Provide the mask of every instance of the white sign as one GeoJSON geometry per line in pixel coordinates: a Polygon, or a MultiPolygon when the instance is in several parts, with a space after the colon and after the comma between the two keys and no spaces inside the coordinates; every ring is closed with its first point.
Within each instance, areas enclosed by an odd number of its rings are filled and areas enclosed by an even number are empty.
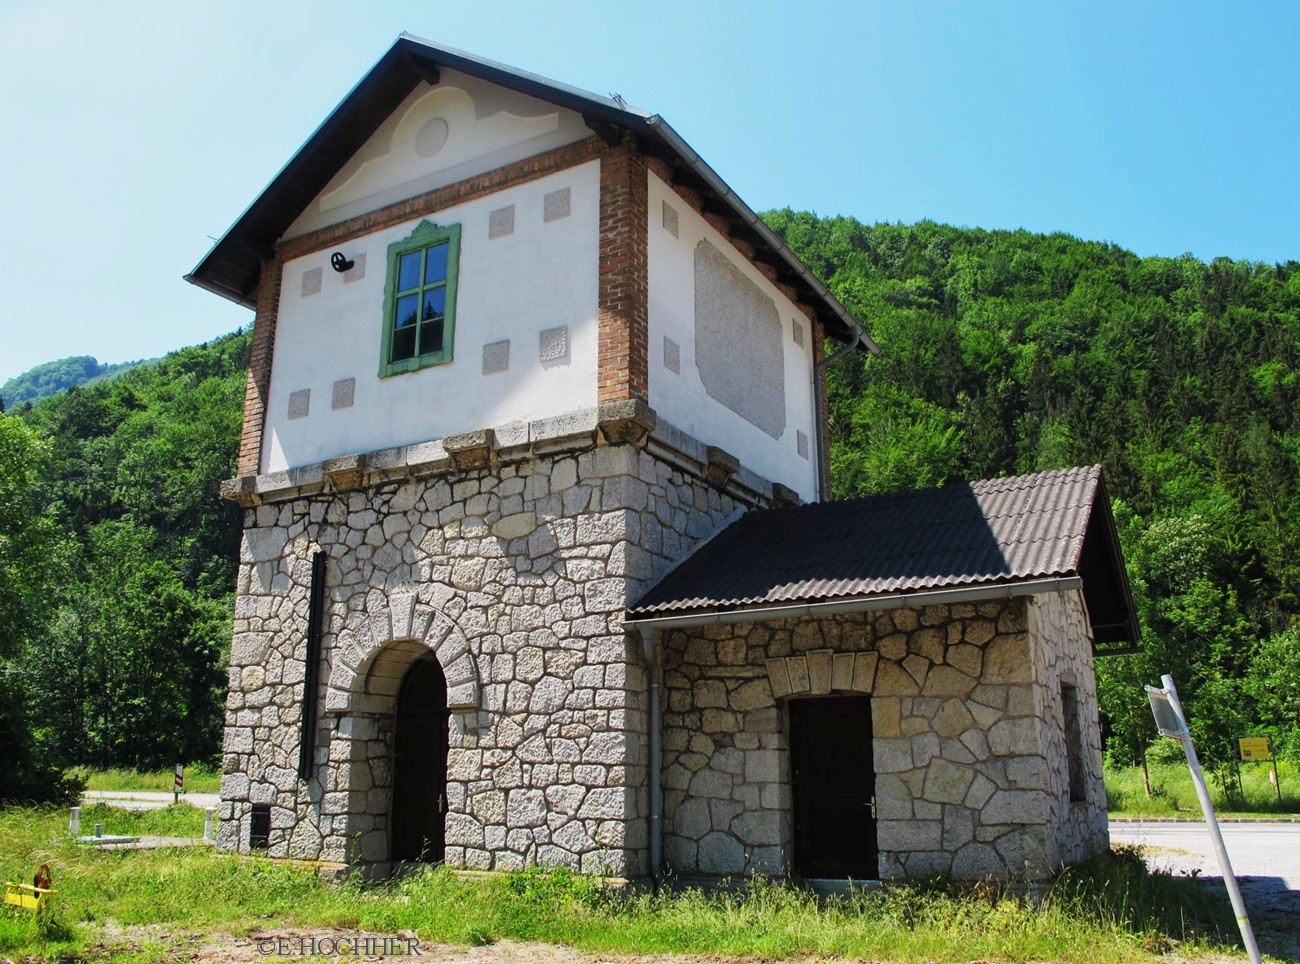
{"type": "Polygon", "coordinates": [[[1145,687],[1158,731],[1163,736],[1179,738],[1189,733],[1186,721],[1171,701],[1167,690],[1149,686],[1145,687]]]}

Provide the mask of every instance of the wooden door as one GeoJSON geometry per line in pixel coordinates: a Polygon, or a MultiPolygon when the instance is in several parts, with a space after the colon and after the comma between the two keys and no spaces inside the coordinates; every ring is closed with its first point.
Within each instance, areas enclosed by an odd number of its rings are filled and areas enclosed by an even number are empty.
{"type": "Polygon", "coordinates": [[[437,862],[444,860],[446,797],[446,770],[449,712],[447,708],[445,677],[436,659],[429,655],[417,660],[406,673],[398,694],[395,727],[391,852],[392,859],[437,862]]]}
{"type": "Polygon", "coordinates": [[[875,879],[879,876],[876,823],[874,813],[874,768],[870,697],[831,697],[789,701],[795,872],[805,877],[875,879]]]}

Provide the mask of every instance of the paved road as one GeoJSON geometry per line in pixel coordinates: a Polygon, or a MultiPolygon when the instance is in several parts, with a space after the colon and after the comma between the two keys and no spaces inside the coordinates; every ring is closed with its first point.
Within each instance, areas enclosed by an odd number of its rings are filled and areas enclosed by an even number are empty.
{"type": "MultiPolygon", "coordinates": [[[[169,805],[174,801],[172,792],[152,791],[84,791],[82,800],[86,804],[102,803],[125,809],[158,809],[169,805]]],[[[180,801],[202,809],[218,807],[219,795],[214,793],[182,793],[180,801]]]]}
{"type": "MultiPolygon", "coordinates": [[[[1300,958],[1300,824],[1263,822],[1220,824],[1228,854],[1263,951],[1291,959],[1300,958]]],[[[1149,866],[1176,874],[1199,873],[1199,878],[1226,895],[1207,826],[1203,822],[1153,823],[1111,822],[1110,829],[1112,843],[1136,844],[1144,847],[1149,866]]]]}

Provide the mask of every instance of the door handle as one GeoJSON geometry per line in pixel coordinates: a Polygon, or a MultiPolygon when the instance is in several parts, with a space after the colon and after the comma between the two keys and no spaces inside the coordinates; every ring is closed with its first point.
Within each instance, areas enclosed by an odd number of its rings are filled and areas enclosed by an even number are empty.
{"type": "Polygon", "coordinates": [[[868,802],[862,805],[870,808],[872,820],[876,818],[876,797],[873,795],[868,802]]]}

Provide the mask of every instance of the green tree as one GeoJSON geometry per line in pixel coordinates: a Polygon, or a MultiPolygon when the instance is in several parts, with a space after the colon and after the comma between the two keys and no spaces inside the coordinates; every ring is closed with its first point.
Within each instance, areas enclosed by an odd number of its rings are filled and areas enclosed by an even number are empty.
{"type": "Polygon", "coordinates": [[[63,779],[61,771],[39,755],[33,731],[34,714],[22,671],[22,658],[31,638],[48,615],[49,588],[44,555],[51,541],[50,526],[39,510],[37,479],[47,448],[42,439],[15,417],[0,414],[0,745],[6,749],[0,755],[0,801],[50,801],[65,799],[79,789],[74,781],[63,779]]]}

